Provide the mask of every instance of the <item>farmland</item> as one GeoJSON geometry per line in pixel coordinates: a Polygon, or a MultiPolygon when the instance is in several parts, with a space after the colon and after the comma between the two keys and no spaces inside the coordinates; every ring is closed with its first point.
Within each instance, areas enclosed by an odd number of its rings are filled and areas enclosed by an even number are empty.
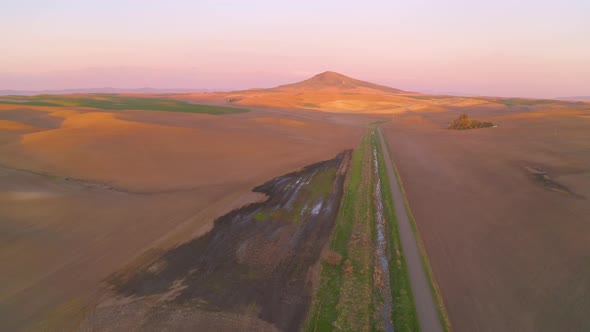
{"type": "MultiPolygon", "coordinates": [[[[0,176],[2,183],[0,194],[0,217],[4,231],[0,254],[4,257],[0,319],[3,330],[39,329],[54,330],[70,330],[81,323],[103,295],[111,275],[147,258],[158,257],[166,250],[209,232],[215,219],[247,204],[263,201],[266,195],[250,192],[260,184],[310,164],[329,159],[357,144],[367,119],[350,116],[335,121],[318,117],[308,112],[288,113],[275,110],[253,109],[249,112],[219,115],[139,110],[124,111],[60,106],[36,106],[17,104],[1,104],[2,129],[0,133],[0,176]]],[[[316,195],[326,194],[327,175],[310,191],[316,195]]]]}
{"type": "Polygon", "coordinates": [[[0,221],[1,233],[0,322],[1,330],[109,330],[117,328],[290,331],[381,330],[412,331],[433,330],[422,322],[434,322],[447,331],[527,331],[588,330],[588,288],[588,225],[590,114],[587,102],[479,97],[431,96],[390,88],[327,71],[302,82],[272,88],[218,93],[0,96],[0,221]],[[461,114],[498,126],[491,130],[447,130],[448,125],[461,114]],[[425,319],[424,298],[433,300],[429,318],[425,319]]]}
{"type": "Polygon", "coordinates": [[[247,112],[248,110],[241,108],[208,105],[200,104],[193,104],[182,101],[159,98],[155,96],[146,97],[129,95],[89,94],[75,94],[73,95],[47,95],[25,96],[8,96],[0,98],[0,105],[25,106],[73,107],[90,108],[105,110],[144,110],[174,112],[193,113],[200,113],[216,115],[247,112]]]}
{"type": "Polygon", "coordinates": [[[585,111],[555,109],[551,110],[517,109],[473,110],[469,113],[500,125],[492,130],[449,131],[444,128],[459,113],[410,115],[400,116],[383,128],[400,173],[415,220],[421,234],[454,331],[523,331],[586,330],[590,327],[584,313],[590,305],[587,287],[589,272],[584,262],[590,249],[587,244],[589,206],[586,201],[590,191],[589,170],[589,121],[584,117],[585,111]]]}

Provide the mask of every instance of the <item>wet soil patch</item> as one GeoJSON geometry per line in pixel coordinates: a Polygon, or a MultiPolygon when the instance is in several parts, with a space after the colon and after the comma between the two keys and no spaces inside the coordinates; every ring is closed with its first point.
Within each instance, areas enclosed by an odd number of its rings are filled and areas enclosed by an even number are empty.
{"type": "Polygon", "coordinates": [[[216,219],[212,232],[166,252],[152,264],[132,275],[125,274],[114,278],[112,282],[115,290],[121,295],[138,297],[154,295],[165,296],[166,301],[212,311],[227,311],[256,316],[275,325],[281,330],[294,331],[299,329],[310,305],[312,292],[311,269],[319,259],[322,250],[329,238],[335,222],[342,194],[345,174],[351,151],[345,151],[333,159],[308,166],[300,170],[274,179],[253,190],[270,196],[265,202],[251,204],[216,219]]]}
{"type": "Polygon", "coordinates": [[[571,191],[570,189],[563,185],[553,180],[550,176],[547,171],[540,167],[535,167],[527,166],[525,168],[529,175],[533,180],[541,185],[546,189],[568,195],[578,198],[584,198],[584,197],[571,191]]]}

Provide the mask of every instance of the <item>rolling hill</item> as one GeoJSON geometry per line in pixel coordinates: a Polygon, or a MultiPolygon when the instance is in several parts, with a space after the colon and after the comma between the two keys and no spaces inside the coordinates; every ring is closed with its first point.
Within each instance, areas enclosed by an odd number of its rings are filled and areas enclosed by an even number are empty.
{"type": "Polygon", "coordinates": [[[306,80],[299,82],[266,89],[256,89],[237,91],[226,93],[188,94],[171,96],[176,99],[181,98],[187,100],[224,102],[244,106],[259,106],[294,109],[305,109],[328,112],[390,114],[410,111],[419,112],[442,112],[446,106],[464,107],[478,105],[499,105],[491,101],[480,98],[469,98],[446,96],[436,96],[404,91],[396,88],[384,86],[353,78],[332,71],[328,71],[316,75],[306,80]]]}
{"type": "Polygon", "coordinates": [[[312,91],[317,92],[329,90],[331,92],[338,92],[336,91],[347,92],[374,93],[391,93],[395,94],[404,93],[404,91],[397,89],[372,83],[356,79],[331,71],[326,71],[306,80],[296,83],[284,85],[269,90],[280,91],[297,91],[301,92],[308,91],[312,91]]]}

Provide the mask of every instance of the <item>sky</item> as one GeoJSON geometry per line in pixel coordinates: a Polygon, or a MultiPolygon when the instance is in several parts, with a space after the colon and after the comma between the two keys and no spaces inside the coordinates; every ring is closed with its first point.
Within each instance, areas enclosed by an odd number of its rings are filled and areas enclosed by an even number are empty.
{"type": "Polygon", "coordinates": [[[185,88],[236,89],[274,86],[302,80],[322,71],[332,70],[356,78],[411,91],[470,95],[511,96],[547,98],[562,96],[590,95],[590,0],[506,0],[484,1],[452,0],[359,0],[202,0],[194,1],[104,0],[100,1],[56,0],[19,0],[1,4],[0,18],[0,89],[30,90],[109,87],[122,88],[185,88]]]}

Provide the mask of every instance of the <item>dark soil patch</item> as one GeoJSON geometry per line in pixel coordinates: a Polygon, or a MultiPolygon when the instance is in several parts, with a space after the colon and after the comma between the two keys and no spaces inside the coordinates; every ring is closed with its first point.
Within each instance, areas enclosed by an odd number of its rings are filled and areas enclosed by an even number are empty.
{"type": "Polygon", "coordinates": [[[552,179],[547,172],[543,168],[539,167],[526,167],[526,169],[530,175],[532,179],[533,179],[540,184],[546,189],[564,194],[570,195],[577,198],[585,198],[573,192],[568,188],[552,179]]]}
{"type": "Polygon", "coordinates": [[[130,277],[116,276],[113,281],[116,292],[128,296],[144,296],[169,293],[174,290],[177,295],[171,301],[177,304],[190,305],[206,310],[237,312],[256,316],[275,325],[281,330],[298,331],[307,312],[311,299],[312,284],[309,271],[320,258],[321,251],[326,244],[334,225],[342,194],[345,171],[335,171],[348,164],[345,160],[350,158],[350,151],[339,154],[336,158],[308,166],[299,171],[276,178],[254,189],[270,196],[266,202],[252,204],[234,211],[217,219],[213,230],[204,236],[166,252],[154,263],[130,277]],[[315,190],[316,181],[320,181],[323,189],[326,184],[326,174],[332,176],[332,190],[315,190]]]}

